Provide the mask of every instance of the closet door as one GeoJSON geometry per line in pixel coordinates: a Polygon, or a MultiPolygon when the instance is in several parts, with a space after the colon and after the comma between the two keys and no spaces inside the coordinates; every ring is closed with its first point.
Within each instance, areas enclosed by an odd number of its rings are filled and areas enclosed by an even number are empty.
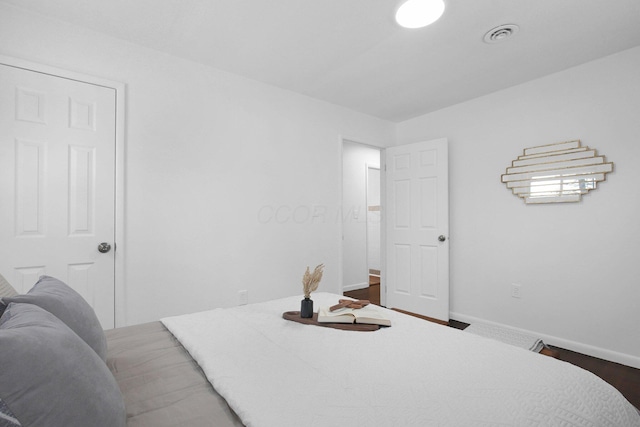
{"type": "Polygon", "coordinates": [[[0,271],[19,292],[27,292],[42,274],[46,274],[64,281],[81,294],[94,308],[104,328],[114,328],[114,300],[115,182],[116,94],[114,89],[8,65],[0,65],[0,206],[0,271]]]}

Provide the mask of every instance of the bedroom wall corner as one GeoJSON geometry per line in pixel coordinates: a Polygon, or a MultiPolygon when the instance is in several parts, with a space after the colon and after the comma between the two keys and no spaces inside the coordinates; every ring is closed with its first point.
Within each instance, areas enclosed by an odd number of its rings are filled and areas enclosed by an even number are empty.
{"type": "Polygon", "coordinates": [[[451,311],[466,318],[493,322],[537,333],[555,341],[549,343],[640,368],[640,288],[635,267],[640,249],[640,193],[636,190],[640,177],[640,123],[637,119],[640,115],[640,46],[560,72],[401,123],[397,127],[398,144],[447,136],[450,142],[451,311]],[[499,179],[511,161],[527,147],[565,141],[578,139],[615,163],[614,172],[579,203],[527,205],[508,191],[499,179]],[[521,298],[510,297],[513,282],[521,285],[521,298]]]}

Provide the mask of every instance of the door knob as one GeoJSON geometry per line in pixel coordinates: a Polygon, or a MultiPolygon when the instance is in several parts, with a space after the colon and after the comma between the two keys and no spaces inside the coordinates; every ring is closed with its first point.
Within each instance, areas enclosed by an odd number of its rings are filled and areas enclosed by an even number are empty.
{"type": "Polygon", "coordinates": [[[446,239],[447,238],[443,235],[440,235],[438,238],[438,239],[440,242],[444,242],[446,239]]]}
{"type": "Polygon", "coordinates": [[[105,242],[103,242],[98,245],[98,251],[102,253],[107,253],[110,251],[111,247],[111,245],[105,242]]]}

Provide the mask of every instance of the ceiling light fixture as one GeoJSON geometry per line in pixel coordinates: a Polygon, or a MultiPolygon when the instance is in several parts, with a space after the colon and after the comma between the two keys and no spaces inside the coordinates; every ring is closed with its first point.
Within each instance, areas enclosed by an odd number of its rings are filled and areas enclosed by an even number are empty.
{"type": "Polygon", "coordinates": [[[406,0],[398,9],[395,16],[397,23],[401,26],[407,28],[420,28],[431,24],[439,19],[443,14],[445,7],[444,0],[406,0]]]}

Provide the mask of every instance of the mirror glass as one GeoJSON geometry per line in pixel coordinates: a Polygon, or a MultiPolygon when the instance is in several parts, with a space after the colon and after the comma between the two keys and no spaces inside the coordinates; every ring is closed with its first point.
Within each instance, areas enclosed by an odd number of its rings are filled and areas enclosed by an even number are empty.
{"type": "Polygon", "coordinates": [[[580,140],[576,140],[560,143],[526,148],[521,156],[514,160],[511,165],[502,176],[501,181],[517,196],[523,199],[527,204],[546,203],[579,202],[582,196],[592,190],[596,189],[598,182],[606,180],[606,174],[613,171],[613,162],[607,162],[604,156],[599,156],[595,149],[581,146],[580,140]]]}

